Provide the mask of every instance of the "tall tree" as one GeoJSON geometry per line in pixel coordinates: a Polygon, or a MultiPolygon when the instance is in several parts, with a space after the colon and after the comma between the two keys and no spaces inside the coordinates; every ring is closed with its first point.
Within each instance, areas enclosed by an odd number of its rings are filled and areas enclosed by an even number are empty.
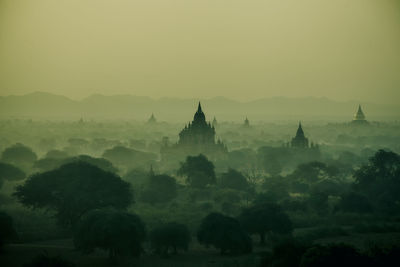
{"type": "Polygon", "coordinates": [[[201,154],[197,156],[188,156],[185,162],[181,163],[181,165],[178,171],[178,175],[185,176],[189,184],[194,187],[205,187],[208,185],[216,183],[215,168],[213,163],[207,159],[207,157],[201,154]]]}
{"type": "Polygon", "coordinates": [[[285,234],[290,234],[292,231],[292,224],[289,218],[281,209],[277,204],[271,203],[261,203],[248,208],[244,209],[239,217],[239,220],[245,229],[250,233],[258,234],[260,237],[260,243],[265,245],[265,238],[266,234],[272,233],[285,234]]]}
{"type": "Polygon", "coordinates": [[[220,250],[221,254],[223,254],[228,251],[232,252],[241,253],[247,253],[251,252],[252,248],[251,238],[247,234],[241,227],[240,223],[235,219],[231,217],[226,216],[219,213],[211,213],[203,219],[200,226],[198,231],[197,236],[199,243],[206,245],[206,246],[211,245],[220,250]]]}
{"type": "Polygon", "coordinates": [[[77,249],[87,253],[91,252],[96,248],[107,250],[111,259],[120,256],[139,256],[143,251],[141,244],[144,240],[146,235],[145,226],[139,216],[122,211],[111,209],[106,209],[104,210],[93,210],[88,213],[80,220],[75,229],[74,238],[74,243],[77,249]]]}
{"type": "Polygon", "coordinates": [[[133,195],[131,191],[129,183],[125,182],[118,176],[110,172],[107,172],[97,167],[87,163],[78,161],[63,165],[59,168],[51,171],[35,174],[29,177],[23,185],[18,186],[14,194],[21,203],[29,207],[38,208],[46,208],[55,211],[59,223],[69,226],[73,225],[82,215],[91,210],[106,207],[113,207],[119,209],[125,209],[133,200],[133,195]]]}

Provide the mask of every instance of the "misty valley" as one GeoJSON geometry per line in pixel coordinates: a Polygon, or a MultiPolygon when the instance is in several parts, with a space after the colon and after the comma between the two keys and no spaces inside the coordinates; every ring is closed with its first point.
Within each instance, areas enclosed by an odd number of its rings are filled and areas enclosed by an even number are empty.
{"type": "Polygon", "coordinates": [[[251,116],[232,121],[225,121],[207,111],[207,102],[192,102],[192,108],[181,114],[187,121],[176,122],[159,120],[157,113],[149,114],[146,120],[82,118],[54,119],[3,117],[0,122],[0,266],[7,266],[289,266],[398,266],[400,252],[400,121],[369,121],[361,106],[355,107],[354,119],[332,121],[287,119],[274,121],[252,120],[251,116]]]}

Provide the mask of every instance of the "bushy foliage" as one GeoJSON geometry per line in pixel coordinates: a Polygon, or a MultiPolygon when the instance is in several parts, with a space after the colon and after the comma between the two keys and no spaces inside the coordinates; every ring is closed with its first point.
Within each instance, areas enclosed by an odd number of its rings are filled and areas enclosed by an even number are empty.
{"type": "Polygon", "coordinates": [[[399,193],[400,189],[400,157],[397,153],[381,150],[379,150],[374,156],[370,158],[368,163],[363,165],[355,172],[354,176],[356,180],[354,187],[354,190],[366,196],[370,202],[375,204],[376,207],[382,211],[389,212],[394,211],[399,212],[400,206],[399,207],[400,195],[399,193]]]}
{"type": "Polygon", "coordinates": [[[189,231],[187,227],[183,224],[178,223],[174,222],[170,222],[162,225],[158,227],[151,231],[150,235],[150,239],[152,247],[156,252],[156,253],[166,255],[168,254],[170,248],[174,250],[172,252],[176,254],[178,249],[182,249],[186,251],[188,247],[191,240],[191,236],[189,231]]]}
{"type": "Polygon", "coordinates": [[[335,206],[335,211],[351,212],[360,213],[369,213],[373,211],[372,205],[370,203],[367,197],[364,196],[360,194],[354,192],[350,192],[342,196],[340,201],[336,207],[335,206]]]}
{"type": "Polygon", "coordinates": [[[91,253],[95,248],[99,248],[109,252],[110,258],[114,258],[120,256],[139,256],[142,252],[142,248],[141,244],[144,240],[146,235],[145,226],[141,220],[137,215],[112,209],[107,209],[105,210],[92,210],[83,217],[77,225],[74,232],[74,244],[76,248],[86,253],[91,253]]]}
{"type": "Polygon", "coordinates": [[[35,162],[34,167],[37,168],[42,171],[49,171],[59,167],[62,165],[69,163],[76,162],[85,162],[89,164],[93,165],[105,171],[116,173],[119,169],[115,168],[111,162],[103,158],[97,158],[86,155],[80,155],[75,157],[61,158],[57,158],[47,157],[40,159],[39,160],[35,162]]]}
{"type": "Polygon", "coordinates": [[[239,219],[244,228],[250,233],[254,233],[260,235],[260,241],[263,245],[265,242],[265,235],[269,233],[284,234],[290,234],[293,228],[291,222],[289,218],[282,210],[277,204],[271,203],[261,203],[248,208],[244,209],[239,217],[239,219]]]}
{"type": "Polygon", "coordinates": [[[129,184],[116,175],[84,162],[74,162],[63,165],[58,169],[42,173],[35,174],[29,177],[23,185],[18,186],[14,194],[23,205],[35,208],[46,208],[56,211],[56,216],[59,222],[64,225],[72,225],[84,214],[93,209],[101,208],[110,206],[115,208],[124,209],[133,201],[133,196],[129,184]]]}
{"type": "Polygon", "coordinates": [[[172,176],[164,175],[150,175],[148,182],[144,190],[141,195],[142,201],[153,204],[156,203],[162,203],[167,202],[173,199],[177,196],[177,188],[176,181],[172,176]]]}
{"type": "Polygon", "coordinates": [[[24,264],[23,267],[72,267],[76,266],[74,263],[64,259],[58,256],[56,257],[51,257],[45,254],[40,254],[31,260],[31,262],[24,264]]]}
{"type": "Polygon", "coordinates": [[[224,188],[228,188],[238,190],[245,191],[249,189],[249,185],[246,179],[243,175],[243,174],[236,170],[230,168],[227,172],[222,173],[219,179],[219,186],[223,187],[224,188]]]}
{"type": "Polygon", "coordinates": [[[198,242],[207,246],[211,245],[221,250],[221,255],[228,251],[232,253],[247,253],[251,252],[252,248],[252,244],[251,239],[241,227],[239,221],[231,217],[225,216],[219,213],[209,213],[202,221],[197,234],[198,242]]]}
{"type": "Polygon", "coordinates": [[[0,211],[0,249],[4,244],[17,238],[17,234],[14,228],[12,219],[7,213],[0,211]]]}
{"type": "Polygon", "coordinates": [[[32,164],[37,160],[37,156],[32,150],[32,149],[20,143],[18,143],[5,149],[2,153],[1,157],[2,161],[9,163],[18,165],[20,164],[24,165],[28,165],[32,164]]]}
{"type": "Polygon", "coordinates": [[[205,187],[208,185],[216,183],[216,176],[214,170],[215,168],[213,163],[207,159],[208,158],[201,154],[197,156],[188,156],[185,162],[181,163],[181,165],[178,171],[178,175],[185,176],[187,179],[188,184],[194,187],[205,187]]]}
{"type": "Polygon", "coordinates": [[[318,267],[323,266],[327,267],[348,266],[364,266],[368,262],[366,258],[362,255],[353,247],[349,245],[343,244],[330,244],[332,245],[324,246],[318,245],[310,248],[304,253],[301,260],[300,267],[318,267]]]}
{"type": "Polygon", "coordinates": [[[143,164],[143,163],[155,160],[157,157],[155,154],[147,152],[137,150],[129,148],[122,146],[116,146],[112,148],[105,150],[103,154],[103,157],[108,160],[118,165],[130,166],[143,164]]]}
{"type": "Polygon", "coordinates": [[[16,181],[24,179],[26,176],[26,175],[23,171],[16,167],[10,164],[6,163],[0,162],[0,189],[5,180],[10,181],[16,181]]]}

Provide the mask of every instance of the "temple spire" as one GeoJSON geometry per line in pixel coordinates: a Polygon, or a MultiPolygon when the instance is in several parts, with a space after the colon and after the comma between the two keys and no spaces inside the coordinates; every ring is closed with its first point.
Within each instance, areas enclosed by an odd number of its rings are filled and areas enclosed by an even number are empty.
{"type": "Polygon", "coordinates": [[[302,128],[301,121],[299,121],[299,125],[296,133],[296,136],[304,136],[304,132],[302,128]]]}
{"type": "Polygon", "coordinates": [[[198,107],[197,113],[198,111],[199,113],[202,112],[201,104],[199,100],[198,107]]]}

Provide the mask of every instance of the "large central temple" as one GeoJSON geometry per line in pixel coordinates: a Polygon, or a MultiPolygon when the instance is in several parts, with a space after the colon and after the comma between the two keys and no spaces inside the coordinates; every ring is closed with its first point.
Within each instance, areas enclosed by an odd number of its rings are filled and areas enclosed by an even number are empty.
{"type": "Polygon", "coordinates": [[[162,148],[162,154],[170,154],[193,155],[197,155],[201,153],[206,155],[212,158],[217,154],[228,152],[226,146],[219,140],[216,141],[216,136],[215,127],[211,123],[206,121],[206,118],[201,106],[201,103],[199,102],[197,110],[192,121],[187,124],[179,133],[179,139],[177,143],[171,146],[166,146],[162,148]]]}
{"type": "Polygon", "coordinates": [[[187,145],[193,146],[203,145],[201,146],[215,145],[215,128],[211,124],[206,122],[205,114],[203,112],[199,101],[197,112],[195,113],[193,121],[184,127],[184,128],[179,134],[179,140],[178,145],[182,145],[186,146],[187,145]]]}

